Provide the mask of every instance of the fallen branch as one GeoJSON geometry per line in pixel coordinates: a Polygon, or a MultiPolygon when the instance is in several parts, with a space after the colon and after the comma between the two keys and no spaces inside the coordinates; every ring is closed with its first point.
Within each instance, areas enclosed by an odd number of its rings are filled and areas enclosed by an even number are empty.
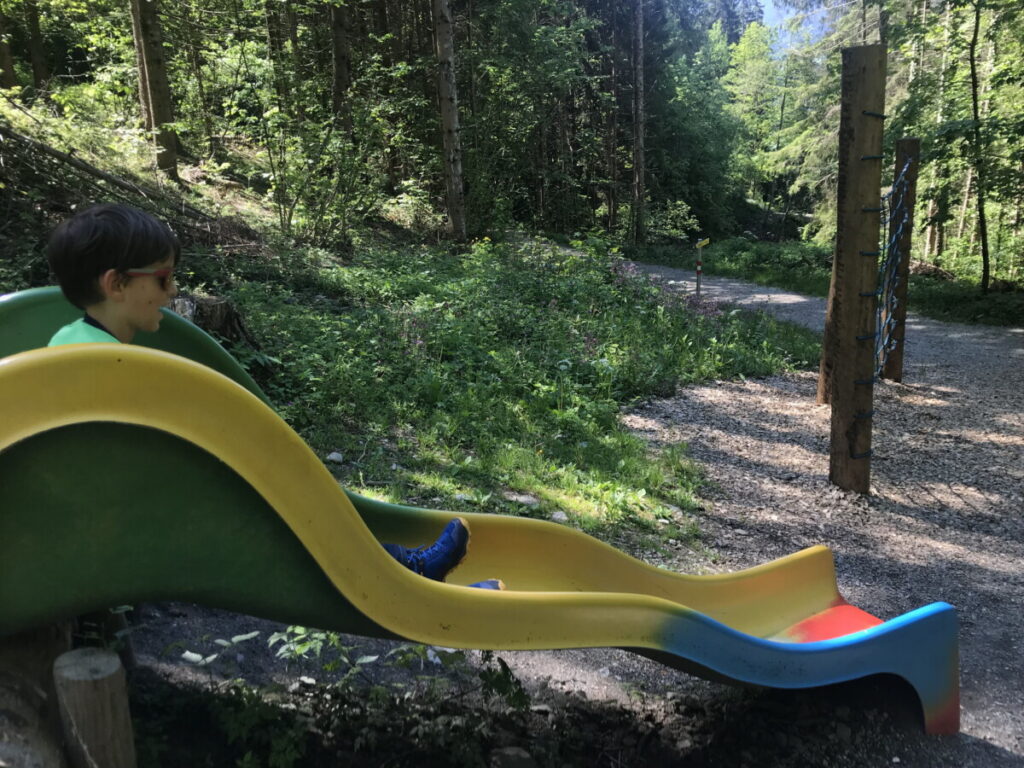
{"type": "MultiPolygon", "coordinates": [[[[105,172],[71,154],[53,148],[45,143],[18,133],[0,123],[0,140],[10,140],[25,145],[33,150],[55,159],[89,175],[102,180],[113,186],[149,200],[166,200],[166,196],[160,191],[140,183],[129,182],[105,172]]],[[[175,201],[171,207],[176,211],[191,218],[206,222],[212,222],[214,217],[181,201],[175,201]]]]}

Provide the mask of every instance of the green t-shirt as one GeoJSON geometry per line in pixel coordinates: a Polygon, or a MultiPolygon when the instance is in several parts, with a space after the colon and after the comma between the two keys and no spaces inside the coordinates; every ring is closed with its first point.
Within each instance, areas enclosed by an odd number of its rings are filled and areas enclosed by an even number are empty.
{"type": "Polygon", "coordinates": [[[85,318],[80,318],[57,331],[50,340],[47,346],[50,347],[69,344],[84,343],[121,343],[118,339],[109,333],[86,322],[85,318]]]}

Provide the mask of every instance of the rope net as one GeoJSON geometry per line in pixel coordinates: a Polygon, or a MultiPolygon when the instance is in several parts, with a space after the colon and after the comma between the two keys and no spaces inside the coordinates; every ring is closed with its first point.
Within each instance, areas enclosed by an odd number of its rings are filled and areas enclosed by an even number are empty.
{"type": "Polygon", "coordinates": [[[902,255],[899,248],[904,232],[910,225],[912,213],[907,204],[909,183],[908,173],[912,160],[908,159],[897,175],[890,190],[881,198],[881,218],[882,230],[877,294],[878,298],[876,325],[877,329],[875,357],[876,362],[875,377],[879,376],[890,354],[900,340],[897,336],[896,309],[898,304],[897,289],[900,280],[899,267],[902,255]]]}

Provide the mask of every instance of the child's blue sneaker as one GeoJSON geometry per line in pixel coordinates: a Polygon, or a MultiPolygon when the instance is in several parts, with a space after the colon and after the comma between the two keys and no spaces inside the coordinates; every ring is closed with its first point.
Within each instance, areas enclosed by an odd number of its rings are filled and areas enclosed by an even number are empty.
{"type": "Polygon", "coordinates": [[[385,549],[404,566],[427,578],[439,581],[443,581],[449,572],[459,565],[467,553],[470,536],[468,525],[464,518],[458,517],[449,522],[435,542],[429,546],[409,548],[394,544],[385,544],[385,549]]]}
{"type": "Polygon", "coordinates": [[[506,585],[501,579],[491,578],[468,585],[469,587],[474,588],[494,590],[506,590],[506,585]]]}

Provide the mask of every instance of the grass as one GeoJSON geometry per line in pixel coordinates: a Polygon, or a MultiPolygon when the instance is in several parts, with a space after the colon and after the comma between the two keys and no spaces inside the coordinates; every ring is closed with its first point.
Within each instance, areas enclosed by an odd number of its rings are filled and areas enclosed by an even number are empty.
{"type": "MultiPolygon", "coordinates": [[[[831,277],[831,251],[811,244],[794,241],[780,243],[754,242],[739,238],[714,243],[703,250],[703,269],[706,274],[738,278],[816,296],[827,296],[831,277]]],[[[1012,326],[1024,325],[1024,291],[991,292],[982,295],[978,281],[970,279],[947,280],[921,275],[911,275],[908,292],[908,307],[912,312],[943,321],[1012,326]]],[[[638,260],[671,266],[693,268],[694,259],[692,252],[680,256],[680,250],[654,247],[636,255],[638,260]]]]}
{"type": "MultiPolygon", "coordinates": [[[[655,519],[672,516],[672,507],[694,511],[700,477],[680,447],[655,453],[618,423],[622,406],[646,397],[671,395],[678,385],[710,379],[766,375],[782,369],[814,365],[818,352],[813,335],[781,326],[767,317],[692,307],[658,288],[598,241],[567,248],[536,241],[497,244],[484,239],[462,254],[437,247],[362,244],[354,261],[343,265],[324,254],[296,253],[278,277],[236,275],[227,290],[262,346],[258,356],[237,349],[290,422],[319,453],[341,452],[345,462],[333,465],[345,486],[387,500],[444,508],[547,516],[559,509],[586,531],[603,534],[626,525],[642,535],[656,531],[655,519]],[[530,494],[540,503],[526,507],[505,497],[510,492],[530,494]]],[[[697,526],[685,526],[691,541],[697,526]]]]}

